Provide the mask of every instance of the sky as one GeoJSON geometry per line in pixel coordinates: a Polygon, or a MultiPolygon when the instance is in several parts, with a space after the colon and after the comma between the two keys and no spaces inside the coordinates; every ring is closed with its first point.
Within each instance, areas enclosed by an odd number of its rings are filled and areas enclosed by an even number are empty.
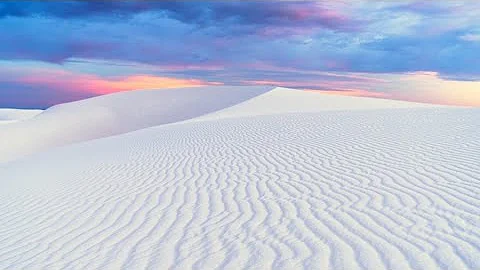
{"type": "Polygon", "coordinates": [[[46,108],[53,105],[103,94],[139,89],[171,88],[210,85],[269,85],[311,90],[327,93],[387,98],[432,103],[471,106],[480,106],[480,4],[477,0],[428,1],[321,0],[317,1],[58,1],[0,1],[0,107],[21,108],[46,108]]]}

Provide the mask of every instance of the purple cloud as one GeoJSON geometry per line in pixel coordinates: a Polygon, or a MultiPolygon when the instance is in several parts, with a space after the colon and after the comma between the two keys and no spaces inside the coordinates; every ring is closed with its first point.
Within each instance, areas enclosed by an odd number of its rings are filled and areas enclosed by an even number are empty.
{"type": "Polygon", "coordinates": [[[460,2],[431,2],[419,1],[374,3],[364,0],[350,2],[336,1],[96,1],[43,2],[37,1],[9,1],[0,3],[0,22],[3,30],[0,36],[0,60],[11,62],[36,61],[56,64],[60,68],[80,68],[79,72],[103,76],[129,76],[139,74],[188,79],[192,78],[231,84],[243,84],[247,82],[281,82],[285,85],[309,87],[361,89],[362,81],[355,80],[350,84],[330,83],[333,79],[317,72],[364,73],[376,74],[427,71],[436,72],[440,78],[474,81],[480,79],[480,66],[477,59],[480,44],[477,40],[480,27],[480,8],[460,2]]]}

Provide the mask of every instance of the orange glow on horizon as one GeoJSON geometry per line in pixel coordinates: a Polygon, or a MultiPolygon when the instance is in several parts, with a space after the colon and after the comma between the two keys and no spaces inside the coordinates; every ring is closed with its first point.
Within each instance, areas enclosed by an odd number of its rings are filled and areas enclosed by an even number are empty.
{"type": "Polygon", "coordinates": [[[207,82],[195,79],[182,79],[166,77],[159,77],[147,75],[134,75],[136,76],[131,76],[117,80],[110,80],[100,79],[88,81],[89,89],[98,94],[104,94],[122,91],[142,89],[165,89],[172,88],[195,87],[210,85],[221,85],[221,83],[211,82],[207,82]]]}
{"type": "MultiPolygon", "coordinates": [[[[480,81],[461,81],[444,78],[435,72],[422,71],[407,73],[379,73],[372,77],[367,74],[348,73],[344,74],[321,72],[318,80],[292,81],[277,81],[273,79],[242,81],[242,85],[265,85],[294,88],[329,94],[383,98],[427,103],[474,107],[480,107],[480,81]],[[335,80],[323,80],[323,76],[335,76],[335,80]]],[[[3,69],[2,76],[6,82],[23,84],[57,91],[65,96],[88,96],[140,89],[158,89],[192,87],[212,85],[224,85],[220,82],[212,82],[199,79],[189,79],[149,75],[137,75],[110,77],[103,77],[93,74],[81,73],[55,68],[28,69],[10,67],[3,69]],[[84,93],[88,95],[76,95],[84,93]]]]}
{"type": "Polygon", "coordinates": [[[404,75],[396,81],[396,88],[399,93],[394,96],[401,99],[420,102],[425,102],[439,104],[472,107],[480,107],[480,81],[460,81],[444,79],[440,77],[438,73],[434,72],[413,72],[404,75]],[[411,89],[417,90],[413,92],[411,89]]]}
{"type": "Polygon", "coordinates": [[[49,87],[54,87],[77,92],[85,92],[95,94],[106,94],[123,91],[146,89],[165,89],[172,88],[197,87],[211,85],[222,85],[222,83],[214,82],[209,82],[197,79],[184,79],[168,77],[161,77],[149,75],[136,75],[118,78],[109,79],[100,77],[95,75],[83,74],[79,74],[63,71],[49,72],[43,74],[33,75],[27,75],[20,79],[21,83],[41,85],[49,87]]]}
{"type": "MultiPolygon", "coordinates": [[[[435,104],[470,107],[480,107],[480,81],[463,81],[451,80],[440,77],[438,73],[434,72],[414,72],[412,73],[394,73],[376,74],[376,79],[362,83],[358,81],[335,81],[331,82],[327,81],[323,82],[308,81],[302,82],[292,82],[268,80],[244,81],[244,83],[252,85],[266,85],[295,88],[327,94],[354,96],[382,98],[435,104]],[[301,85],[311,85],[311,88],[306,89],[301,85]]],[[[354,79],[351,75],[348,77],[354,79]]]]}

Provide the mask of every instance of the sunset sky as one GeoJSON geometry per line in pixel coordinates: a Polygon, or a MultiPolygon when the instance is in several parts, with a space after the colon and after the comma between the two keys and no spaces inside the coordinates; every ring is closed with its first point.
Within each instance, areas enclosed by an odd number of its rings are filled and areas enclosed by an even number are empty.
{"type": "Polygon", "coordinates": [[[206,85],[273,85],[335,93],[398,99],[433,103],[480,106],[480,3],[476,1],[396,1],[346,0],[322,1],[106,1],[9,1],[0,3],[0,107],[29,108],[45,108],[55,104],[118,91],[151,88],[169,88],[206,85]]]}

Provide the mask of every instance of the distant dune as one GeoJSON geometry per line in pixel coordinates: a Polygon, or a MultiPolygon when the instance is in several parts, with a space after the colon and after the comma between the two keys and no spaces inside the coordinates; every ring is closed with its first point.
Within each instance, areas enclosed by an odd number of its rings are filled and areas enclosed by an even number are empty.
{"type": "Polygon", "coordinates": [[[109,95],[54,107],[30,119],[0,127],[0,168],[0,269],[400,269],[480,269],[480,139],[480,109],[448,107],[379,99],[335,96],[281,88],[210,87],[183,90],[139,91],[109,95]]]}

